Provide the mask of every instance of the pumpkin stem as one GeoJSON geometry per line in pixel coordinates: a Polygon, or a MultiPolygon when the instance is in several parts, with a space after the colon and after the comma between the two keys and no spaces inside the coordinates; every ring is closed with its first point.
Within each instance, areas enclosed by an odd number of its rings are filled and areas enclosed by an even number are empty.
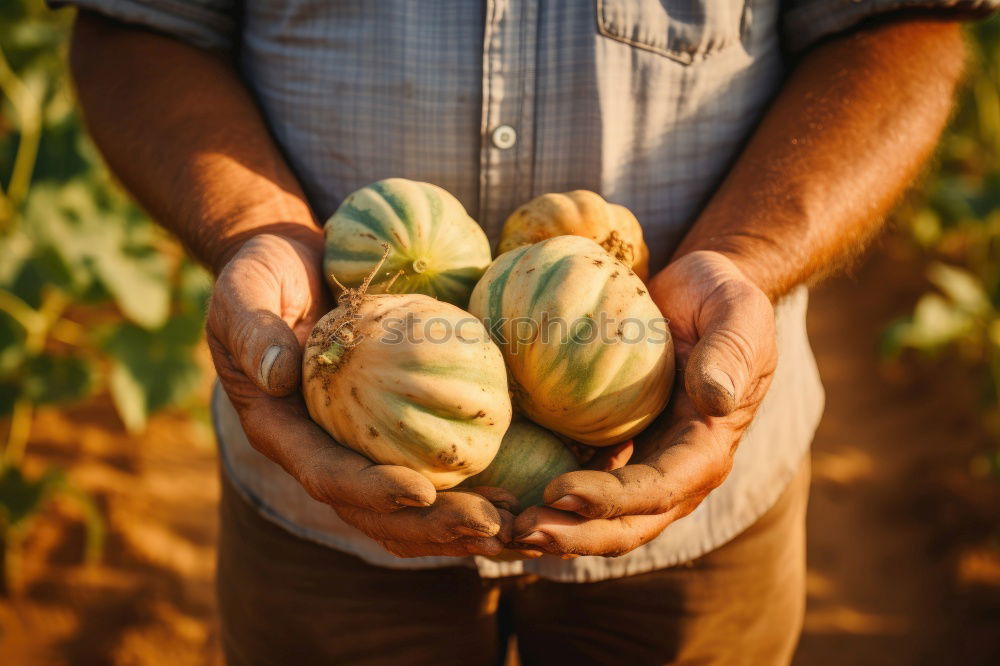
{"type": "Polygon", "coordinates": [[[366,277],[362,284],[357,289],[347,287],[340,282],[336,275],[331,272],[329,276],[336,286],[341,290],[337,297],[338,303],[349,302],[355,302],[361,299],[366,293],[372,281],[378,273],[388,256],[390,251],[390,246],[386,243],[382,241],[383,254],[380,260],[374,268],[366,277]]]}
{"type": "Polygon", "coordinates": [[[384,287],[384,292],[389,293],[393,285],[400,276],[404,274],[405,271],[401,268],[390,280],[384,287]]]}
{"type": "Polygon", "coordinates": [[[622,238],[616,230],[612,230],[606,238],[600,244],[605,250],[628,268],[632,267],[634,256],[634,248],[622,238]]]}
{"type": "Polygon", "coordinates": [[[315,356],[315,362],[324,366],[337,366],[343,359],[346,352],[360,342],[361,338],[356,335],[351,322],[346,322],[337,329],[329,339],[329,346],[322,352],[315,356]]]}
{"type": "MultiPolygon", "coordinates": [[[[358,318],[357,313],[360,306],[372,281],[381,269],[390,252],[390,246],[383,242],[382,246],[384,251],[380,260],[358,288],[347,288],[331,273],[330,278],[343,291],[338,296],[338,301],[346,310],[345,315],[346,321],[338,319],[341,323],[328,337],[330,343],[326,350],[314,356],[317,365],[337,367],[343,359],[345,353],[360,342],[361,338],[356,333],[354,329],[354,320],[358,318]]],[[[398,273],[388,285],[387,290],[398,277],[398,273]]]]}
{"type": "Polygon", "coordinates": [[[342,284],[333,272],[329,273],[329,277],[336,285],[340,289],[340,293],[338,296],[338,300],[342,299],[346,294],[348,290],[346,286],[342,284]]]}
{"type": "Polygon", "coordinates": [[[334,341],[326,350],[315,357],[315,361],[321,365],[331,365],[335,366],[338,364],[346,350],[350,345],[343,344],[338,341],[334,341]]]}
{"type": "Polygon", "coordinates": [[[389,243],[382,242],[381,244],[383,248],[383,255],[375,267],[366,277],[362,284],[358,289],[359,294],[365,295],[371,283],[380,270],[389,255],[390,249],[389,243]]]}

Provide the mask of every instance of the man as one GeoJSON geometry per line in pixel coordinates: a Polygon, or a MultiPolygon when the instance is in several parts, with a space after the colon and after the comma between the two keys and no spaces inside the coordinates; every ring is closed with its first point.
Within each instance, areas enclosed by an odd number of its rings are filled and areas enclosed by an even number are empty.
{"type": "Polygon", "coordinates": [[[964,58],[958,20],[996,5],[988,0],[790,0],[520,2],[513,0],[392,1],[74,0],[81,7],[72,48],[72,67],[91,132],[112,167],[139,201],[217,275],[207,332],[222,388],[214,403],[224,470],[219,585],[223,646],[231,664],[330,663],[490,663],[502,654],[509,632],[517,634],[522,663],[780,664],[789,662],[801,624],[804,595],[803,517],[808,485],[807,449],[822,408],[822,393],[804,331],[806,286],[854,256],[928,156],[948,115],[964,58]],[[432,182],[454,193],[494,240],[507,213],[536,194],[586,187],[630,208],[643,224],[651,255],[650,293],[670,322],[682,371],[670,408],[637,440],[631,460],[620,469],[581,471],[558,478],[545,490],[546,505],[514,514],[472,492],[439,492],[411,469],[376,465],[338,445],[309,420],[298,392],[302,341],[330,303],[321,275],[319,223],[355,188],[390,175],[432,182]],[[488,560],[508,544],[537,556],[519,563],[488,560]]]}

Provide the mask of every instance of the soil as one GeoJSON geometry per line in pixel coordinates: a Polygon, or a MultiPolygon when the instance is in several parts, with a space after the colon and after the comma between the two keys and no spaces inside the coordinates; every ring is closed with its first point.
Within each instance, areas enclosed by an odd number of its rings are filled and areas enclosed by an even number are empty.
{"type": "Polygon", "coordinates": [[[813,479],[808,516],[808,603],[804,630],[795,665],[1000,665],[1000,480],[989,473],[984,455],[999,445],[986,434],[982,421],[983,384],[968,368],[948,357],[929,362],[881,363],[876,350],[884,323],[911,310],[919,294],[927,288],[916,261],[890,238],[851,277],[832,281],[815,291],[809,317],[810,335],[827,392],[827,409],[813,446],[813,479]]]}
{"type": "MultiPolygon", "coordinates": [[[[828,408],[814,445],[814,480],[809,515],[809,600],[797,666],[962,664],[972,666],[1000,663],[1000,482],[982,470],[981,454],[994,445],[980,428],[980,386],[957,363],[880,363],[875,349],[883,323],[908,310],[923,287],[917,264],[887,243],[849,277],[833,280],[814,292],[809,326],[827,392],[828,408]]],[[[159,414],[141,437],[126,435],[106,398],[67,410],[42,410],[35,419],[28,463],[36,472],[53,463],[67,469],[73,481],[96,497],[107,520],[107,539],[100,563],[83,567],[83,528],[71,503],[58,501],[38,517],[23,545],[20,570],[9,597],[0,598],[0,663],[29,666],[73,664],[182,665],[218,664],[218,626],[213,614],[214,546],[218,492],[217,465],[208,421],[179,411],[159,414]]]]}

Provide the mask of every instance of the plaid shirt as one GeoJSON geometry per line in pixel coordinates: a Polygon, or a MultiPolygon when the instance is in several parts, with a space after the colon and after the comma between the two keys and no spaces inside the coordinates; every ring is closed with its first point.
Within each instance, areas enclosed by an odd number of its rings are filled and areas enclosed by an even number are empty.
{"type": "MultiPolygon", "coordinates": [[[[788,55],[877,13],[908,7],[971,11],[986,9],[997,0],[555,0],[549,2],[509,0],[287,0],[70,0],[74,4],[155,29],[205,48],[229,51],[236,59],[276,138],[303,185],[318,219],[326,219],[349,192],[376,179],[398,176],[435,183],[455,194],[494,240],[508,212],[540,193],[585,188],[630,208],[642,222],[654,270],[661,268],[737,155],[781,83],[788,55]]],[[[284,471],[250,447],[224,394],[218,388],[213,402],[223,464],[233,483],[264,515],[297,534],[387,567],[416,568],[469,564],[488,577],[532,572],[557,581],[590,581],[639,573],[691,560],[740,534],[776,501],[807,451],[822,410],[823,393],[805,332],[806,291],[799,287],[777,306],[780,361],[772,387],[738,450],[730,477],[694,512],[670,526],[654,541],[622,557],[499,563],[482,558],[395,558],[309,497],[284,471]]]]}

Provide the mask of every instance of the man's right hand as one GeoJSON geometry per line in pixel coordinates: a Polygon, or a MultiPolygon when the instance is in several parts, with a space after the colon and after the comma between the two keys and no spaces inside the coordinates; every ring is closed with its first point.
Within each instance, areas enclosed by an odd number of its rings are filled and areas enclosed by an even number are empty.
{"type": "Polygon", "coordinates": [[[498,554],[509,539],[513,517],[507,509],[513,501],[498,491],[488,493],[496,504],[471,491],[436,492],[431,482],[414,470],[400,466],[377,464],[339,444],[310,419],[299,389],[303,344],[316,321],[333,307],[321,273],[323,238],[317,231],[314,237],[303,233],[294,238],[265,234],[252,237],[230,259],[217,277],[207,321],[208,344],[221,382],[234,405],[251,445],[291,473],[313,498],[332,506],[339,516],[399,557],[489,555],[498,554]]]}

